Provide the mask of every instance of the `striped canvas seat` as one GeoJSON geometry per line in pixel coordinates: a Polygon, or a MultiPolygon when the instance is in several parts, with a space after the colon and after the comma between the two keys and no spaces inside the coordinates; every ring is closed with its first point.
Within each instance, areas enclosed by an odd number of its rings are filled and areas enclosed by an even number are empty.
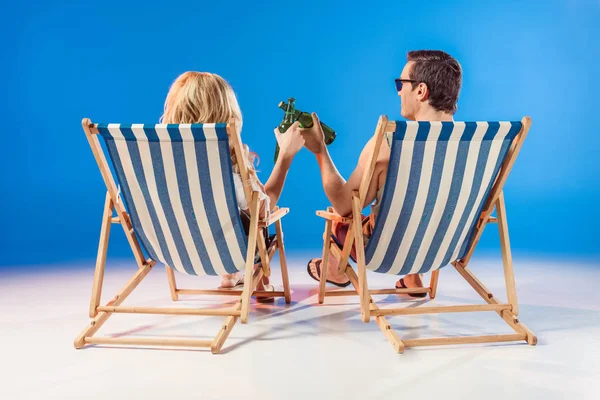
{"type": "Polygon", "coordinates": [[[436,270],[464,256],[483,207],[513,140],[522,128],[522,122],[412,122],[397,121],[393,132],[390,162],[379,214],[375,223],[374,232],[365,249],[366,269],[382,273],[402,275],[436,270]]]}
{"type": "Polygon", "coordinates": [[[150,257],[179,271],[192,275],[221,275],[243,270],[247,248],[247,239],[242,226],[236,201],[226,124],[145,125],[97,124],[98,131],[105,140],[122,193],[123,200],[130,214],[134,230],[150,257]]]}

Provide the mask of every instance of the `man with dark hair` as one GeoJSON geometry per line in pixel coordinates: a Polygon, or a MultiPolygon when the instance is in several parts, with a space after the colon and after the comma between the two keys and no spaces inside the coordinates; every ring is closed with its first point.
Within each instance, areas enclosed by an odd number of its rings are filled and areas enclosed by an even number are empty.
{"type": "MultiPolygon", "coordinates": [[[[452,121],[457,108],[457,103],[462,80],[462,70],[458,61],[443,51],[420,50],[408,52],[407,61],[399,78],[395,80],[398,94],[401,99],[401,115],[408,120],[419,121],[452,121]]],[[[312,128],[302,130],[306,147],[315,154],[320,170],[324,190],[335,211],[344,217],[352,214],[352,192],[358,190],[364,172],[367,168],[367,162],[374,149],[375,141],[372,137],[362,151],[356,168],[347,181],[338,172],[328,152],[317,115],[313,113],[314,124],[312,128]]],[[[373,175],[363,208],[372,203],[371,216],[363,218],[363,233],[366,243],[371,234],[382,196],[390,155],[389,145],[384,141],[381,146],[373,175]]],[[[345,274],[338,271],[338,261],[333,253],[329,256],[327,282],[340,286],[346,286],[351,283],[345,274]]],[[[396,288],[415,287],[423,287],[419,274],[407,275],[396,283],[396,288]]],[[[344,243],[349,225],[334,223],[333,233],[339,243],[344,243]]],[[[309,261],[307,268],[310,276],[319,281],[321,260],[316,258],[309,261]]],[[[426,294],[410,294],[415,297],[424,297],[426,294]]],[[[353,248],[352,254],[356,256],[353,248]]]]}

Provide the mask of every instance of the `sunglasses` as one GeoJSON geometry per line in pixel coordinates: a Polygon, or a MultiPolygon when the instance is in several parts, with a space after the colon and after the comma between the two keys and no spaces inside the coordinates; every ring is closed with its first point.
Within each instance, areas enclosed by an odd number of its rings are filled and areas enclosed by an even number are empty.
{"type": "Polygon", "coordinates": [[[398,92],[400,92],[402,88],[403,84],[403,82],[417,83],[419,81],[408,79],[406,79],[396,78],[395,81],[396,88],[398,92]]]}

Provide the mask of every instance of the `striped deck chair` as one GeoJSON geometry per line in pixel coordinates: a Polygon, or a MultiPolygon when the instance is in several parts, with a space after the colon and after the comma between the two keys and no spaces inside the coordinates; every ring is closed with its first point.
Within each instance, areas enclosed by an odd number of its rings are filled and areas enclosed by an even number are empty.
{"type": "Polygon", "coordinates": [[[331,207],[326,211],[317,211],[317,215],[326,218],[321,279],[319,290],[319,302],[323,304],[324,296],[359,295],[363,322],[369,322],[372,316],[398,353],[403,352],[405,347],[468,343],[476,343],[524,340],[533,346],[537,341],[536,336],[517,319],[518,309],[503,192],[503,187],[530,127],[531,121],[527,116],[520,122],[390,122],[382,115],[375,131],[376,149],[362,178],[359,190],[354,192],[352,216],[344,218],[336,214],[331,207]],[[515,334],[401,340],[386,320],[386,316],[473,311],[495,311],[515,330],[515,334]],[[432,300],[436,294],[439,270],[448,264],[452,265],[488,304],[418,307],[380,309],[370,296],[374,294],[427,293],[432,300]],[[487,223],[498,223],[499,229],[508,302],[504,304],[490,292],[468,268],[469,261],[487,223]],[[365,249],[363,242],[361,212],[381,145],[386,136],[391,143],[391,152],[388,171],[379,213],[375,222],[373,233],[365,249]],[[432,272],[429,288],[368,290],[366,270],[384,274],[401,275],[432,272]],[[328,257],[330,249],[339,260],[340,271],[345,271],[356,290],[325,290],[328,257]],[[337,245],[331,235],[333,221],[351,224],[344,245],[337,245]],[[357,274],[348,262],[353,242],[356,243],[357,274]],[[495,208],[497,217],[491,216],[495,208]]]}
{"type": "MultiPolygon", "coordinates": [[[[289,210],[282,207],[271,213],[268,220],[258,220],[259,207],[258,194],[246,183],[244,189],[250,205],[250,226],[248,238],[244,231],[236,201],[229,144],[232,144],[237,160],[243,160],[241,143],[233,119],[227,123],[207,124],[149,125],[94,124],[88,119],[83,119],[82,125],[107,188],[89,315],[92,321],[74,341],[75,348],[81,348],[88,344],[160,345],[194,347],[209,347],[213,353],[218,353],[239,317],[242,323],[247,323],[251,296],[267,295],[282,296],[290,304],[290,292],[282,232],[281,219],[289,210]],[[220,316],[227,318],[214,340],[204,340],[95,337],[95,333],[113,313],[133,313],[220,316]],[[234,295],[240,297],[233,307],[215,309],[167,308],[133,307],[120,305],[158,262],[165,264],[172,301],[178,300],[180,294],[234,295]],[[106,306],[100,305],[102,287],[111,223],[120,224],[123,228],[139,268],[130,280],[106,306]],[[177,289],[173,269],[188,275],[219,275],[241,271],[245,273],[243,290],[195,290],[177,289]],[[271,276],[269,260],[277,249],[279,252],[284,291],[271,292],[255,291],[256,285],[263,276],[271,276]],[[268,253],[263,233],[273,223],[276,227],[276,246],[268,253]],[[119,190],[97,135],[104,139],[120,189],[119,190]],[[254,271],[255,251],[257,244],[262,262],[254,271]]],[[[238,166],[243,182],[249,182],[248,171],[242,161],[238,166]]]]}

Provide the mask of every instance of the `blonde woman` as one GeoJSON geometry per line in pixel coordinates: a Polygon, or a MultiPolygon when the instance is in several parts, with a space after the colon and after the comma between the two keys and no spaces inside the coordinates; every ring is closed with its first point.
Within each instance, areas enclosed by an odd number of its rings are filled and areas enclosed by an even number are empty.
{"type": "MultiPolygon", "coordinates": [[[[189,71],[182,74],[175,80],[170,89],[165,102],[164,113],[160,122],[177,124],[186,123],[210,123],[225,122],[234,117],[240,134],[242,125],[242,114],[232,87],[220,76],[214,73],[189,71]]],[[[255,164],[258,160],[258,156],[249,150],[248,146],[244,144],[242,146],[253,189],[259,192],[261,218],[267,217],[271,210],[277,203],[282,191],[288,170],[295,155],[304,145],[304,140],[298,129],[291,129],[292,134],[280,135],[276,128],[275,132],[280,148],[280,155],[267,182],[263,185],[256,175],[255,164]]],[[[242,213],[242,221],[248,230],[247,216],[248,204],[232,145],[230,153],[234,167],[234,181],[238,206],[242,213]]],[[[240,271],[236,273],[224,275],[221,282],[221,287],[233,287],[243,283],[243,275],[240,271]]],[[[263,290],[274,290],[267,278],[263,278],[256,289],[263,290]]],[[[272,297],[262,299],[262,301],[272,301],[272,297]]]]}

